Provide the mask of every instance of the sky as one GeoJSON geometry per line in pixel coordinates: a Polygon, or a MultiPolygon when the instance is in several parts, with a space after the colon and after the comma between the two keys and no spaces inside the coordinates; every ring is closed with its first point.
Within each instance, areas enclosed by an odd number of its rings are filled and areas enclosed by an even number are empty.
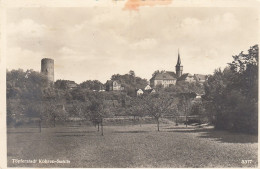
{"type": "Polygon", "coordinates": [[[236,55],[243,51],[247,51],[249,47],[258,43],[259,31],[259,18],[258,11],[253,8],[223,8],[203,7],[199,8],[191,7],[141,7],[137,10],[126,10],[121,8],[111,7],[101,7],[47,8],[37,8],[10,8],[7,12],[7,24],[6,28],[7,34],[7,69],[33,69],[40,72],[40,64],[42,58],[52,58],[55,62],[55,80],[62,79],[69,80],[73,80],[79,83],[88,80],[99,80],[104,83],[114,74],[125,74],[134,69],[136,75],[143,78],[150,79],[154,71],[159,70],[175,71],[179,48],[184,73],[199,74],[212,74],[216,68],[224,68],[228,63],[232,61],[232,55],[236,55]]]}

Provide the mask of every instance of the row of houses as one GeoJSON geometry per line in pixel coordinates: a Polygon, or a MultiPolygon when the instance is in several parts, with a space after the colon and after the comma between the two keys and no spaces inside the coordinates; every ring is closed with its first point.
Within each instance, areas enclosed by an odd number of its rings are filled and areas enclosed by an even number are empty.
{"type": "MultiPolygon", "coordinates": [[[[177,82],[181,82],[196,83],[202,84],[206,81],[208,77],[207,75],[197,74],[183,73],[183,65],[182,67],[179,51],[178,53],[178,58],[177,63],[175,67],[176,72],[170,71],[163,71],[155,73],[151,79],[150,80],[150,85],[147,85],[145,88],[136,90],[137,95],[140,95],[146,93],[152,93],[156,92],[155,89],[156,87],[161,85],[161,86],[165,88],[174,85],[176,85],[177,82]]],[[[124,90],[124,86],[118,81],[114,80],[115,81],[109,80],[108,80],[106,84],[106,91],[120,91],[124,90]]]]}
{"type": "MultiPolygon", "coordinates": [[[[123,91],[125,88],[124,87],[119,81],[115,80],[108,80],[105,85],[106,87],[106,91],[123,91]]],[[[151,86],[149,85],[145,86],[144,88],[140,88],[135,90],[137,96],[144,94],[146,94],[155,93],[155,89],[151,88],[151,86]]]]}
{"type": "Polygon", "coordinates": [[[137,89],[136,92],[137,96],[139,96],[145,94],[151,94],[156,92],[155,89],[151,88],[150,84],[149,86],[148,84],[145,88],[141,89],[137,89]]]}
{"type": "Polygon", "coordinates": [[[169,87],[173,85],[176,85],[177,82],[184,82],[193,83],[197,82],[201,84],[202,84],[207,80],[208,76],[206,75],[199,74],[195,74],[193,75],[189,73],[181,74],[181,76],[179,77],[173,72],[167,71],[163,71],[159,73],[158,73],[151,78],[150,81],[150,85],[153,87],[155,87],[159,85],[162,85],[162,87],[169,87]]]}

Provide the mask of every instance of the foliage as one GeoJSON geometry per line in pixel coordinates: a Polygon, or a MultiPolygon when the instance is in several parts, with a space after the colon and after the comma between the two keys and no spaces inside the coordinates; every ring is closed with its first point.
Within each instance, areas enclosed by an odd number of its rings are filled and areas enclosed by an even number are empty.
{"type": "Polygon", "coordinates": [[[183,81],[179,81],[181,82],[176,83],[176,85],[172,85],[164,89],[166,92],[181,93],[188,93],[193,92],[198,94],[202,94],[204,93],[204,89],[203,85],[200,84],[196,82],[197,83],[191,83],[183,81]]]}
{"type": "Polygon", "coordinates": [[[130,71],[129,74],[122,75],[118,74],[112,75],[111,80],[115,80],[119,81],[124,88],[127,94],[128,95],[134,97],[136,94],[135,90],[140,88],[144,88],[148,83],[146,79],[143,79],[137,76],[136,76],[134,71],[130,71]]]}
{"type": "Polygon", "coordinates": [[[174,112],[175,112],[176,107],[177,103],[177,98],[172,95],[168,93],[156,93],[158,94],[153,94],[145,96],[142,99],[142,104],[146,107],[144,107],[147,113],[151,116],[155,118],[157,122],[157,128],[158,132],[160,130],[159,125],[159,119],[165,114],[170,114],[174,112]]]}
{"type": "Polygon", "coordinates": [[[137,115],[137,117],[141,117],[145,115],[146,111],[145,113],[145,104],[143,104],[143,97],[133,97],[130,99],[130,103],[127,108],[127,115],[134,116],[134,119],[137,115]]]}
{"type": "Polygon", "coordinates": [[[257,128],[258,120],[257,122],[258,116],[258,52],[258,47],[259,46],[255,45],[248,50],[248,54],[243,54],[242,51],[239,55],[233,56],[234,61],[228,65],[223,71],[219,69],[215,71],[213,75],[209,77],[208,81],[205,84],[205,97],[204,95],[205,102],[204,102],[210,114],[213,123],[217,129],[225,129],[237,131],[242,132],[253,133],[257,133],[258,127],[257,128]]]}
{"type": "Polygon", "coordinates": [[[80,87],[86,89],[91,90],[95,90],[97,91],[105,89],[104,88],[104,86],[100,81],[96,80],[91,81],[93,80],[88,80],[86,81],[85,81],[81,83],[80,82],[80,87]]]}
{"type": "Polygon", "coordinates": [[[42,90],[47,87],[49,86],[49,84],[46,76],[45,76],[40,73],[36,72],[32,70],[28,70],[25,72],[21,69],[17,70],[7,71],[6,83],[7,87],[7,99],[18,99],[16,98],[23,99],[29,99],[40,100],[42,97],[42,90]]]}

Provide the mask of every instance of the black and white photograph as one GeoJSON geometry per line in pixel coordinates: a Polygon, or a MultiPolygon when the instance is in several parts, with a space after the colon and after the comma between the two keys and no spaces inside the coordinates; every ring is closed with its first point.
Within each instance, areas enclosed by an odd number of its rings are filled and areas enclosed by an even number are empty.
{"type": "Polygon", "coordinates": [[[5,56],[1,56],[0,62],[4,62],[6,79],[3,83],[5,94],[5,120],[6,145],[0,145],[5,148],[6,167],[2,163],[0,168],[144,168],[258,168],[258,68],[259,46],[259,1],[245,1],[244,5],[199,5],[190,1],[181,4],[182,0],[89,0],[92,6],[28,6],[5,7],[4,15],[4,32],[1,36],[5,56]]]}

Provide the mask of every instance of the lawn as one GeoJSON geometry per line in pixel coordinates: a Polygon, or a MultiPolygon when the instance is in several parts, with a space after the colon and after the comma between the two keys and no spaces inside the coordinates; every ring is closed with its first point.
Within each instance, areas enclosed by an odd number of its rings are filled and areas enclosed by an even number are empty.
{"type": "Polygon", "coordinates": [[[257,136],[251,135],[230,133],[223,131],[216,131],[209,127],[203,128],[179,126],[177,127],[172,124],[161,124],[161,132],[156,132],[156,124],[143,124],[145,125],[109,126],[104,126],[104,137],[97,132],[95,127],[87,126],[73,126],[49,128],[43,128],[40,134],[37,128],[8,128],[8,167],[15,167],[78,167],[115,167],[119,168],[128,167],[235,167],[257,167],[257,136]],[[38,163],[32,164],[14,164],[11,159],[22,159],[27,160],[31,159],[64,160],[69,160],[70,164],[42,164],[38,163]],[[251,164],[242,164],[242,160],[252,160],[251,164]]]}

